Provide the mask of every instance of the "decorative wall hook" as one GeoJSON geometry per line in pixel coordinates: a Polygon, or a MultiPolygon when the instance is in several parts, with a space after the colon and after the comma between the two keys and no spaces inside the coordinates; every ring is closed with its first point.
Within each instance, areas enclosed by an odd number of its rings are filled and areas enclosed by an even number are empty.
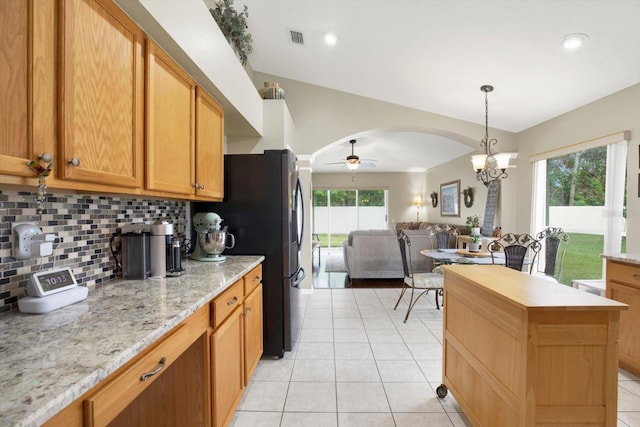
{"type": "Polygon", "coordinates": [[[27,162],[27,166],[33,171],[38,174],[38,190],[36,198],[36,206],[38,215],[44,212],[43,204],[46,198],[46,192],[47,188],[46,183],[46,179],[50,174],[53,169],[52,154],[46,152],[39,156],[37,161],[32,160],[27,162]]]}
{"type": "Polygon", "coordinates": [[[437,207],[438,203],[438,193],[434,191],[434,192],[431,193],[430,196],[432,204],[432,207],[437,207]]]}
{"type": "Polygon", "coordinates": [[[472,207],[474,202],[474,190],[472,187],[468,187],[468,188],[463,190],[464,199],[464,203],[467,208],[472,207]]]}

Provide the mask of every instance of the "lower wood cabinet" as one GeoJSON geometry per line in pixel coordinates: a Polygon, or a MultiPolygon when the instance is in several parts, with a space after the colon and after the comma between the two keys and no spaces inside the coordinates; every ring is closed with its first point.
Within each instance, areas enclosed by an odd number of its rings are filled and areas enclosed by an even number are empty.
{"type": "Polygon", "coordinates": [[[619,366],[635,375],[640,375],[640,335],[637,330],[640,323],[640,264],[631,264],[607,260],[606,275],[606,297],[629,305],[629,310],[621,313],[620,320],[618,350],[619,348],[619,366]]]}
{"type": "Polygon", "coordinates": [[[215,299],[211,305],[211,322],[213,330],[211,336],[211,371],[213,420],[211,424],[215,427],[221,427],[229,424],[242,396],[243,389],[248,383],[263,353],[263,321],[262,298],[262,267],[260,264],[215,299]]]}
{"type": "Polygon", "coordinates": [[[261,264],[220,294],[210,303],[201,308],[134,358],[45,423],[43,427],[122,426],[150,427],[155,426],[210,426],[219,427],[228,425],[263,351],[262,275],[261,264]]]}
{"type": "Polygon", "coordinates": [[[228,425],[233,413],[241,398],[244,385],[243,378],[243,348],[242,305],[239,305],[212,335],[211,340],[212,374],[212,388],[213,426],[218,427],[228,425]]]}
{"type": "Polygon", "coordinates": [[[244,385],[247,386],[252,375],[263,353],[263,320],[262,297],[262,285],[260,284],[245,298],[243,315],[244,323],[244,380],[244,385]]]}

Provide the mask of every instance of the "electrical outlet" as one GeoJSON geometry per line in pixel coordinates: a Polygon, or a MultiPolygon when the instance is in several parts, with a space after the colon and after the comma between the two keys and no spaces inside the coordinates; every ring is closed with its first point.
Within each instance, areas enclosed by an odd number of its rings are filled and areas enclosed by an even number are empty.
{"type": "Polygon", "coordinates": [[[43,234],[42,230],[37,226],[35,222],[22,222],[20,223],[12,223],[13,249],[13,257],[17,260],[27,259],[32,257],[32,249],[33,237],[43,234]]]}

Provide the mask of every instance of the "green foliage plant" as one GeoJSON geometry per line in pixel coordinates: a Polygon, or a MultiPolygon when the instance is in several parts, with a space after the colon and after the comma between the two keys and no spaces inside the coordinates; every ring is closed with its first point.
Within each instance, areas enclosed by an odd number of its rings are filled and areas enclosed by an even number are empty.
{"type": "Polygon", "coordinates": [[[218,0],[215,4],[215,8],[211,8],[210,11],[214,19],[231,46],[234,47],[243,66],[247,64],[248,55],[252,53],[252,36],[248,31],[247,19],[248,17],[248,9],[245,4],[242,12],[238,13],[233,6],[233,0],[218,0]]]}
{"type": "Polygon", "coordinates": [[[471,216],[467,216],[466,221],[466,225],[471,228],[476,227],[480,227],[480,219],[478,215],[473,215],[471,216]]]}

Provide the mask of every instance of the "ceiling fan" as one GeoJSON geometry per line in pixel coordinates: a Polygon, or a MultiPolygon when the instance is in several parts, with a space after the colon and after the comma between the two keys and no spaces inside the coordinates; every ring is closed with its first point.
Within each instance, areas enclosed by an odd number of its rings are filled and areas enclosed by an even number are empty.
{"type": "Polygon", "coordinates": [[[354,153],[354,149],[356,141],[357,140],[353,139],[348,142],[351,144],[351,154],[347,156],[345,160],[337,162],[327,163],[327,165],[340,164],[345,164],[349,170],[353,171],[357,170],[360,166],[375,167],[375,162],[378,160],[370,159],[360,159],[360,157],[354,153]]]}

